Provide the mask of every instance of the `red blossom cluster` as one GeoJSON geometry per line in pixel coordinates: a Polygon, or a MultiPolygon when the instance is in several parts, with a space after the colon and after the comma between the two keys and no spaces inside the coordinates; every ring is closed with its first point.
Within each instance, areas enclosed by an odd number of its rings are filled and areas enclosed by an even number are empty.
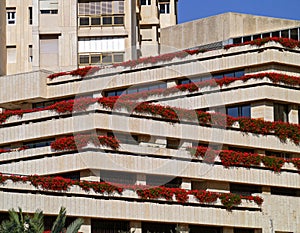
{"type": "MultiPolygon", "coordinates": [[[[120,63],[113,64],[113,67],[120,67],[118,66],[127,67],[134,67],[138,65],[139,64],[155,64],[159,62],[171,61],[172,59],[177,58],[183,58],[189,55],[192,55],[205,52],[208,50],[199,49],[196,49],[192,50],[185,50],[177,52],[159,55],[158,56],[141,58],[136,60],[131,60],[120,63]]],[[[101,69],[100,67],[96,67],[88,66],[89,67],[80,68],[72,71],[66,72],[61,72],[50,75],[46,78],[53,79],[57,77],[68,75],[85,77],[88,74],[92,74],[101,69]]]]}
{"type": "Polygon", "coordinates": [[[238,44],[232,44],[224,46],[224,49],[228,49],[234,47],[248,45],[252,45],[260,47],[261,46],[267,43],[272,41],[275,42],[280,43],[283,47],[290,48],[292,49],[297,47],[300,48],[300,41],[295,40],[287,38],[275,37],[269,37],[265,38],[261,38],[246,42],[238,44]]]}
{"type": "Polygon", "coordinates": [[[286,159],[280,158],[273,156],[265,156],[254,153],[242,152],[230,150],[214,150],[210,148],[202,146],[195,147],[189,148],[191,155],[198,157],[206,158],[211,155],[214,159],[218,155],[220,159],[223,166],[227,168],[233,166],[244,166],[242,167],[260,166],[262,162],[262,164],[267,168],[276,172],[280,172],[282,167],[286,163],[293,163],[296,168],[300,171],[300,159],[296,158],[292,159],[286,159]]]}
{"type": "Polygon", "coordinates": [[[244,196],[236,194],[228,193],[221,193],[211,192],[203,190],[191,190],[189,191],[184,189],[176,188],[168,188],[160,186],[161,187],[157,187],[148,189],[137,190],[136,192],[140,198],[145,199],[157,199],[162,198],[168,200],[172,200],[174,195],[178,203],[185,203],[188,201],[189,195],[193,195],[199,202],[199,203],[204,204],[213,203],[220,199],[222,204],[228,209],[230,209],[234,206],[241,204],[241,200],[243,199],[254,202],[260,206],[263,202],[263,198],[256,196],[244,196]]]}
{"type": "Polygon", "coordinates": [[[58,151],[71,150],[77,150],[81,149],[86,146],[87,146],[89,142],[98,147],[102,145],[107,146],[115,150],[119,148],[119,142],[116,138],[105,136],[101,136],[90,134],[92,135],[78,135],[66,137],[58,139],[51,143],[51,149],[58,151]]]}
{"type": "Polygon", "coordinates": [[[62,72],[51,74],[46,78],[53,79],[57,77],[69,75],[74,76],[79,76],[84,77],[89,74],[89,75],[92,74],[101,69],[100,67],[87,66],[87,67],[77,69],[72,71],[66,72],[62,72]]]}
{"type": "Polygon", "coordinates": [[[28,182],[36,188],[49,191],[68,191],[73,186],[79,186],[83,190],[87,192],[92,190],[97,193],[102,194],[111,194],[115,193],[122,194],[125,188],[135,191],[140,198],[152,200],[162,198],[169,201],[172,201],[174,195],[178,203],[186,203],[191,195],[195,196],[198,201],[203,204],[208,203],[214,203],[219,198],[221,202],[227,209],[231,209],[235,205],[239,205],[241,202],[234,201],[237,199],[243,199],[254,202],[259,205],[263,204],[263,199],[258,196],[243,196],[235,194],[227,193],[222,194],[203,190],[187,190],[178,188],[156,187],[149,188],[149,186],[144,186],[145,190],[142,185],[131,185],[113,184],[105,182],[99,182],[85,181],[73,180],[60,177],[44,177],[36,175],[28,176],[11,176],[0,174],[0,184],[5,185],[6,180],[10,180],[16,183],[24,183],[28,182]]]}

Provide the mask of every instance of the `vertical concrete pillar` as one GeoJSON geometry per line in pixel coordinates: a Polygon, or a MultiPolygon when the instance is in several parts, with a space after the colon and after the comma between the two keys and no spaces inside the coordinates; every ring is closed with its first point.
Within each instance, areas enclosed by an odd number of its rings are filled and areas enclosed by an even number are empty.
{"type": "Polygon", "coordinates": [[[234,233],[234,228],[232,227],[224,227],[223,229],[223,233],[234,233]]]}
{"type": "Polygon", "coordinates": [[[90,233],[92,232],[91,223],[91,219],[89,218],[83,218],[84,222],[79,230],[79,232],[84,233],[90,233]]]}
{"type": "Polygon", "coordinates": [[[139,221],[131,221],[130,224],[130,233],[134,232],[135,233],[142,233],[142,223],[139,221]]]}
{"type": "Polygon", "coordinates": [[[146,185],[146,174],[137,174],[136,186],[137,185],[146,185]]]}
{"type": "Polygon", "coordinates": [[[182,181],[181,187],[182,189],[191,190],[192,188],[191,180],[189,179],[183,178],[182,181]]]}
{"type": "Polygon", "coordinates": [[[261,102],[256,102],[251,104],[251,118],[258,119],[262,119],[266,121],[274,121],[273,105],[272,102],[266,101],[259,101],[261,102]]]}
{"type": "Polygon", "coordinates": [[[83,171],[80,171],[80,180],[91,181],[100,181],[100,170],[87,170],[83,171]]]}
{"type": "Polygon", "coordinates": [[[298,114],[298,106],[296,105],[291,105],[289,109],[289,111],[288,118],[290,123],[298,124],[299,123],[298,114]]]}
{"type": "Polygon", "coordinates": [[[176,228],[176,233],[189,233],[189,228],[188,224],[178,224],[176,228]]]}

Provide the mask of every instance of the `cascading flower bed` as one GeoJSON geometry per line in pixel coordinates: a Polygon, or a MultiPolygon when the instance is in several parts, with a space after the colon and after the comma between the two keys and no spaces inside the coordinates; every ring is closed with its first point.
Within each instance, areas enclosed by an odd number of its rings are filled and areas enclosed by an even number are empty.
{"type": "Polygon", "coordinates": [[[73,150],[77,150],[81,149],[86,146],[90,143],[97,147],[102,146],[106,146],[116,150],[119,148],[119,142],[116,138],[112,137],[105,136],[89,135],[78,135],[74,136],[65,137],[58,139],[51,143],[51,149],[58,151],[73,150]]]}
{"type": "MultiPolygon", "coordinates": [[[[140,64],[155,64],[159,62],[171,61],[175,58],[183,58],[189,55],[192,55],[205,52],[208,50],[199,49],[196,49],[192,50],[185,50],[177,52],[164,54],[161,55],[142,58],[135,60],[131,60],[119,63],[113,64],[112,67],[120,67],[118,66],[127,67],[134,67],[140,64]]],[[[88,66],[86,67],[77,69],[72,71],[66,72],[61,72],[49,75],[47,78],[52,79],[62,76],[70,75],[75,76],[85,77],[86,75],[90,75],[101,69],[100,67],[94,66],[88,66]]]]}
{"type": "Polygon", "coordinates": [[[227,168],[234,166],[251,167],[259,166],[262,164],[267,168],[276,172],[281,172],[282,166],[286,163],[293,163],[300,173],[300,159],[296,158],[292,159],[286,159],[280,158],[273,156],[266,156],[260,155],[255,153],[241,152],[230,150],[214,150],[210,148],[202,146],[198,146],[200,147],[196,147],[188,148],[192,156],[198,157],[205,158],[211,153],[214,157],[219,156],[220,159],[223,166],[227,168]]]}
{"type": "Polygon", "coordinates": [[[28,176],[14,176],[0,174],[0,184],[5,186],[6,182],[10,180],[14,183],[26,184],[27,182],[36,188],[46,191],[59,191],[64,192],[69,191],[72,186],[79,186],[83,191],[88,192],[92,190],[96,193],[101,194],[106,194],[110,195],[116,193],[122,195],[125,189],[135,191],[138,196],[142,199],[155,200],[160,199],[164,199],[168,201],[173,201],[174,196],[178,203],[186,203],[189,199],[189,195],[193,195],[200,204],[214,204],[219,198],[222,204],[229,210],[233,207],[240,205],[242,199],[255,203],[260,206],[263,202],[262,198],[258,196],[245,196],[229,193],[219,193],[202,190],[187,190],[179,188],[169,188],[161,186],[159,187],[153,187],[137,185],[131,185],[113,184],[105,182],[99,182],[85,181],[73,180],[60,177],[45,177],[36,175],[28,176]]]}
{"type": "Polygon", "coordinates": [[[232,44],[224,46],[224,49],[229,49],[233,47],[235,47],[247,45],[257,46],[259,47],[269,42],[275,42],[280,43],[283,47],[293,49],[298,47],[299,49],[300,47],[300,41],[295,40],[287,38],[275,37],[268,37],[266,38],[261,38],[246,42],[238,44],[232,44]]]}

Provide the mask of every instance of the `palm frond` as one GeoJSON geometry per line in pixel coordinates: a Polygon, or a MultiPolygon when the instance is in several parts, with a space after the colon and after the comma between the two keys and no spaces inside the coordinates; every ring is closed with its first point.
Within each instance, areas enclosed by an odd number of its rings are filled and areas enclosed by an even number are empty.
{"type": "Polygon", "coordinates": [[[84,222],[83,219],[79,219],[81,218],[77,219],[71,223],[68,227],[66,231],[66,233],[77,233],[81,226],[84,222]]]}
{"type": "Polygon", "coordinates": [[[61,207],[59,214],[56,219],[52,227],[51,232],[54,233],[58,233],[62,232],[62,230],[65,224],[66,216],[66,211],[65,207],[61,207]]]}

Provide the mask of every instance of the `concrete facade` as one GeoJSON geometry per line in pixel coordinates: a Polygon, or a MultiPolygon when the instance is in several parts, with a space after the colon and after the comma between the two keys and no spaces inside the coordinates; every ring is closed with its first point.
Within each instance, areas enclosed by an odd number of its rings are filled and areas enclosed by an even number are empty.
{"type": "MultiPolygon", "coordinates": [[[[32,213],[39,207],[47,217],[56,215],[61,205],[65,206],[69,217],[81,217],[85,221],[79,232],[88,233],[108,232],[112,233],[125,232],[135,233],[164,232],[199,233],[300,233],[300,181],[299,170],[288,160],[300,158],[299,144],[289,139],[283,141],[273,131],[265,135],[245,132],[237,121],[225,128],[197,124],[196,110],[230,113],[229,109],[247,106],[250,118],[273,122],[278,118],[279,106],[286,111],[286,121],[298,129],[294,133],[299,135],[300,97],[298,84],[290,85],[283,82],[274,82],[266,77],[260,79],[238,80],[224,86],[212,85],[204,86],[193,92],[184,91],[166,92],[135,98],[135,102],[144,102],[191,110],[189,120],[184,118],[177,122],[171,122],[157,115],[129,111],[124,107],[113,111],[97,103],[91,104],[82,112],[58,113],[52,110],[40,109],[55,103],[81,97],[109,97],[109,93],[117,93],[130,90],[153,90],[159,88],[167,89],[191,80],[207,80],[231,73],[242,73],[240,77],[262,73],[274,73],[293,76],[296,80],[300,79],[299,48],[287,48],[273,41],[261,46],[238,46],[227,50],[222,48],[170,60],[166,59],[152,64],[140,64],[133,66],[107,66],[84,77],[67,75],[49,79],[50,71],[39,70],[0,77],[0,107],[6,110],[29,110],[21,114],[13,114],[3,121],[0,128],[0,149],[11,149],[0,154],[0,173],[27,176],[34,174],[41,176],[60,176],[78,181],[89,181],[98,182],[109,177],[108,181],[116,183],[116,178],[128,185],[149,185],[160,180],[164,186],[169,180],[174,187],[186,190],[204,190],[208,192],[228,193],[258,196],[265,200],[261,206],[245,200],[228,211],[219,200],[212,203],[199,203],[191,193],[185,203],[176,202],[174,195],[169,201],[162,198],[142,200],[135,191],[128,188],[121,194],[100,194],[91,190],[87,192],[75,185],[66,191],[59,191],[37,188],[26,182],[15,183],[8,179],[0,188],[0,211],[0,218],[6,218],[8,209],[21,207],[25,213],[32,213]],[[269,169],[261,162],[254,166],[223,166],[219,154],[212,164],[201,158],[193,157],[189,148],[198,145],[208,145],[215,149],[218,144],[219,149],[256,153],[263,157],[271,155],[287,159],[279,173],[269,169]],[[87,133],[95,133],[102,136],[109,136],[113,133],[120,141],[120,147],[117,151],[105,146],[97,149],[92,143],[81,149],[70,151],[57,151],[50,147],[50,142],[68,136],[87,133]],[[134,139],[134,143],[127,138],[119,135],[128,135],[134,139]],[[24,146],[30,148],[18,150],[24,146]]],[[[238,29],[222,28],[224,34],[202,40],[172,45],[182,48],[194,47],[247,35],[297,27],[300,22],[228,13],[199,21],[202,26],[212,19],[215,23],[228,19],[234,25],[243,22],[238,29]],[[256,27],[250,29],[247,20],[258,22],[256,27]]],[[[152,14],[156,7],[149,5],[134,8],[138,14],[143,15],[141,22],[147,21],[152,26],[138,28],[129,32],[128,37],[135,38],[137,31],[144,36],[152,36],[151,32],[159,30],[159,14],[152,14]]],[[[71,17],[63,21],[70,33],[66,34],[62,31],[60,37],[69,44],[77,29],[71,17]]],[[[83,36],[96,34],[95,29],[79,28],[78,33],[83,36]]],[[[177,33],[180,25],[165,29],[165,33],[177,33]]],[[[65,2],[66,15],[72,14],[73,5],[65,2]]],[[[125,25],[134,24],[134,18],[126,19],[125,25]]],[[[124,8],[133,10],[135,5],[130,2],[124,8]]],[[[116,32],[119,36],[128,33],[121,29],[116,32]]],[[[68,63],[58,65],[66,69],[73,58],[68,63]]],[[[110,33],[111,28],[103,29],[103,33],[110,33]]],[[[208,35],[211,31],[206,28],[203,33],[208,35]]],[[[167,35],[161,37],[161,42],[166,41],[167,35]]],[[[150,46],[159,48],[159,43],[150,46]]],[[[71,56],[66,50],[65,56],[71,56]]],[[[198,21],[187,24],[195,25],[198,21]]]]}
{"type": "Polygon", "coordinates": [[[169,5],[171,10],[160,17],[160,1],[154,1],[149,5],[141,5],[140,1],[135,0],[107,1],[79,1],[47,0],[43,1],[37,0],[16,1],[12,0],[1,1],[1,17],[0,22],[2,35],[0,43],[2,49],[8,50],[9,57],[5,59],[6,52],[1,53],[1,60],[6,62],[2,64],[0,75],[6,75],[43,69],[54,71],[72,70],[82,66],[91,65],[108,64],[158,54],[159,32],[160,28],[175,25],[177,21],[177,0],[168,1],[164,3],[169,5]],[[8,17],[14,17],[14,20],[8,23],[8,17]],[[112,38],[118,38],[120,42],[111,41],[112,38]],[[12,10],[14,15],[10,16],[12,10]]]}

